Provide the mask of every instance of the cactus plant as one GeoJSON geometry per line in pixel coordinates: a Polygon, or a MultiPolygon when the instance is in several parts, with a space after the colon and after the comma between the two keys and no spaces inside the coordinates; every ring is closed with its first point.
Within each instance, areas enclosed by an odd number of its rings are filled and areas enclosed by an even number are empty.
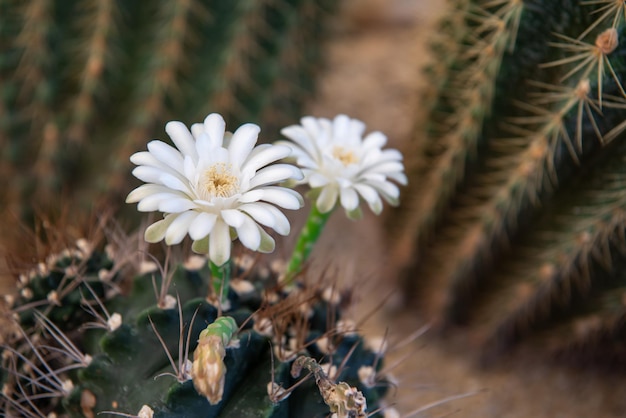
{"type": "Polygon", "coordinates": [[[236,260],[227,311],[221,312],[209,300],[211,274],[204,256],[192,255],[184,262],[173,262],[173,255],[163,267],[148,259],[138,262],[143,256],[129,256],[132,240],[118,238],[112,241],[128,247],[120,248],[82,239],[63,251],[50,255],[34,269],[20,276],[20,293],[10,300],[14,320],[11,333],[7,332],[2,359],[3,373],[2,410],[9,416],[65,416],[80,417],[128,415],[164,417],[218,416],[223,417],[303,417],[326,416],[329,410],[312,379],[291,377],[291,366],[297,356],[304,356],[309,365],[323,363],[325,382],[337,380],[366,398],[368,411],[375,411],[389,384],[379,372],[383,363],[378,347],[370,347],[351,321],[339,317],[349,297],[331,285],[302,284],[286,293],[277,283],[278,271],[255,262],[251,255],[242,254],[236,260]],[[226,348],[224,362],[226,370],[222,400],[213,405],[197,392],[190,378],[192,357],[202,338],[201,331],[218,318],[232,318],[237,324],[232,337],[239,343],[226,348]]]}
{"type": "Polygon", "coordinates": [[[320,44],[325,26],[337,2],[321,0],[245,0],[241,1],[183,0],[144,3],[94,0],[66,1],[41,0],[30,2],[0,1],[0,142],[2,150],[2,176],[13,180],[0,193],[0,204],[30,220],[33,207],[50,210],[58,203],[58,194],[64,194],[66,202],[90,204],[107,192],[117,197],[126,190],[128,156],[160,126],[175,114],[186,114],[191,122],[213,110],[224,114],[229,123],[262,122],[268,134],[276,134],[279,127],[300,115],[301,106],[312,90],[315,72],[320,62],[320,44]]]}
{"type": "Polygon", "coordinates": [[[623,1],[462,0],[449,2],[449,10],[434,41],[433,62],[426,71],[432,87],[425,95],[425,129],[418,132],[410,150],[408,201],[391,220],[404,229],[398,233],[396,253],[403,262],[403,279],[410,297],[419,299],[423,311],[442,326],[467,325],[476,333],[487,358],[533,336],[555,353],[590,353],[593,346],[619,353],[619,341],[623,341],[624,287],[623,273],[625,242],[624,206],[626,195],[624,132],[626,128],[626,96],[623,85],[626,72],[624,33],[626,26],[626,8],[623,1]]]}
{"type": "MultiPolygon", "coordinates": [[[[379,132],[362,139],[365,124],[341,114],[335,120],[303,118],[306,128],[293,126],[287,130],[310,136],[295,135],[294,142],[316,146],[329,139],[345,141],[339,156],[329,155],[304,175],[301,169],[289,163],[277,163],[292,153],[292,147],[279,144],[256,144],[261,127],[248,122],[229,134],[222,116],[214,112],[190,128],[174,120],[165,125],[174,147],[158,140],[148,142],[148,150],[132,154],[131,161],[137,165],[132,174],[146,183],[129,192],[127,203],[137,203],[138,211],[162,211],[164,216],[145,229],[143,238],[150,243],[164,241],[168,246],[159,273],[136,267],[141,253],[108,246],[103,253],[93,241],[79,240],[74,248],[50,256],[31,272],[20,276],[20,296],[6,298],[12,312],[9,322],[14,331],[3,346],[2,405],[9,415],[40,416],[48,414],[89,417],[102,414],[147,417],[207,416],[234,417],[318,417],[332,413],[339,418],[363,418],[380,413],[379,404],[389,384],[381,369],[384,343],[370,348],[353,323],[340,317],[348,297],[333,286],[316,279],[314,286],[306,281],[303,272],[307,257],[323,226],[317,222],[315,235],[304,229],[288,270],[260,272],[248,261],[233,261],[233,240],[252,251],[272,252],[276,242],[263,226],[286,236],[290,231],[289,219],[278,209],[300,209],[304,201],[298,192],[277,184],[300,179],[315,185],[315,173],[329,176],[321,189],[336,191],[345,179],[357,175],[358,191],[369,204],[382,211],[378,193],[395,202],[399,190],[386,179],[405,180],[400,152],[380,149],[386,138],[379,132]],[[188,234],[196,257],[174,267],[170,261],[173,246],[180,245],[188,234]],[[135,265],[135,277],[123,274],[125,261],[135,265]],[[305,368],[316,378],[314,383],[299,375],[305,368]]],[[[354,213],[361,201],[351,185],[340,193],[331,193],[323,209],[329,214],[339,201],[354,213]]]]}

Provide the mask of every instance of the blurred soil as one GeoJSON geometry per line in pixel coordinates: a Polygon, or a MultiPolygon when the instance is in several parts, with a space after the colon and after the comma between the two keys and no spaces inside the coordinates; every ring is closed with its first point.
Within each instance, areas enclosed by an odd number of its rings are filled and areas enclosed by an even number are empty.
{"type": "MultiPolygon", "coordinates": [[[[480,367],[467,334],[461,330],[447,338],[426,334],[406,346],[390,351],[386,364],[400,363],[393,371],[399,382],[395,395],[395,406],[403,417],[503,417],[507,418],[610,417],[626,417],[626,400],[623,376],[610,376],[605,373],[559,368],[538,353],[516,353],[515,358],[507,359],[488,369],[480,367]],[[451,401],[416,414],[410,413],[447,397],[471,393],[475,395],[451,401]]],[[[348,0],[329,44],[329,64],[321,78],[321,92],[309,107],[309,113],[315,116],[333,117],[340,112],[365,121],[369,130],[379,130],[387,134],[390,146],[401,149],[409,142],[420,138],[413,133],[420,109],[419,92],[426,82],[419,72],[429,58],[427,46],[428,37],[447,2],[423,0],[348,0]]],[[[392,348],[425,325],[424,320],[408,307],[400,305],[394,278],[395,272],[384,244],[386,236],[381,220],[370,214],[358,222],[348,221],[340,210],[330,220],[322,240],[316,247],[314,270],[338,272],[345,283],[354,282],[359,296],[353,315],[355,319],[369,317],[363,328],[367,335],[386,335],[392,348]],[[329,266],[322,264],[323,259],[337,260],[329,266]]]]}

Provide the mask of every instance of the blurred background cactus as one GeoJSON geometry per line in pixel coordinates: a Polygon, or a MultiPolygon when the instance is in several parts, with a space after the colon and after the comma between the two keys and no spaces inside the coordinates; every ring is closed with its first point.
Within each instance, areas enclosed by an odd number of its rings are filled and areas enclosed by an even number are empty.
{"type": "Polygon", "coordinates": [[[429,109],[417,129],[409,154],[409,190],[404,192],[404,205],[390,222],[399,227],[396,252],[404,263],[403,277],[408,294],[431,319],[443,326],[470,325],[487,357],[533,335],[553,352],[567,355],[590,354],[599,346],[605,360],[614,361],[609,353],[617,355],[624,365],[623,343],[626,294],[623,267],[626,260],[625,220],[626,180],[624,133],[626,126],[626,96],[624,91],[626,7],[623,1],[452,0],[433,42],[433,62],[426,71],[430,86],[422,101],[429,109]]]}
{"type": "Polygon", "coordinates": [[[24,2],[8,0],[0,3],[0,145],[2,150],[1,175],[8,180],[0,193],[0,205],[30,221],[33,208],[50,211],[61,205],[89,205],[102,200],[105,192],[119,203],[128,191],[129,167],[128,156],[151,138],[158,136],[164,123],[173,118],[181,118],[188,124],[213,111],[224,115],[230,127],[246,122],[263,123],[263,140],[275,140],[279,128],[300,118],[302,103],[313,91],[315,74],[320,64],[320,44],[337,2],[325,0],[248,0],[237,1],[188,0],[141,2],[87,0],[67,1],[40,0],[24,2]]]}
{"type": "MultiPolygon", "coordinates": [[[[93,417],[97,416],[184,417],[326,417],[329,411],[313,378],[289,372],[297,356],[306,356],[312,364],[321,364],[321,375],[365,395],[368,412],[376,411],[390,384],[382,372],[384,340],[373,343],[359,335],[357,323],[340,316],[349,302],[349,294],[339,291],[334,284],[322,279],[285,293],[277,284],[278,272],[243,255],[238,258],[228,299],[230,308],[221,313],[211,302],[210,275],[206,258],[195,255],[182,260],[181,251],[158,264],[135,249],[138,243],[108,226],[105,230],[109,243],[94,237],[79,239],[60,251],[49,254],[32,269],[20,274],[19,294],[4,298],[14,316],[3,319],[2,384],[0,407],[6,416],[24,417],[49,416],[93,417]],[[194,387],[198,383],[189,363],[196,358],[199,332],[223,315],[233,318],[239,328],[228,337],[239,341],[225,350],[225,381],[219,387],[219,374],[212,383],[222,389],[217,403],[199,394],[194,387]]],[[[335,402],[340,402],[342,386],[336,386],[335,402]]],[[[339,417],[366,417],[345,414],[339,417]]]]}

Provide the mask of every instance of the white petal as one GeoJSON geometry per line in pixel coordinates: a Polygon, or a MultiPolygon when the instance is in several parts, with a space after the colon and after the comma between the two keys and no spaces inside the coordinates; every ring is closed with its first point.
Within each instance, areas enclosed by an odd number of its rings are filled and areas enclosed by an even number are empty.
{"type": "Polygon", "coordinates": [[[193,123],[190,128],[191,133],[193,137],[197,140],[201,135],[206,134],[206,132],[205,127],[203,123],[193,123]]]}
{"type": "Polygon", "coordinates": [[[241,167],[249,155],[257,141],[260,130],[259,126],[249,123],[247,123],[239,127],[233,134],[228,148],[229,152],[230,162],[235,167],[241,167]]]}
{"type": "Polygon", "coordinates": [[[291,178],[295,179],[302,178],[302,174],[301,170],[294,166],[289,164],[276,164],[274,165],[268,166],[258,171],[256,175],[251,179],[249,188],[253,188],[283,181],[291,178]]]}
{"type": "Polygon", "coordinates": [[[291,148],[281,145],[275,145],[263,144],[255,147],[255,152],[258,148],[260,150],[254,153],[242,166],[242,170],[251,170],[255,172],[261,168],[269,164],[279,160],[285,158],[291,154],[291,148]]]}
{"type": "Polygon", "coordinates": [[[188,195],[192,194],[189,184],[185,181],[180,179],[178,176],[174,176],[168,173],[163,173],[160,178],[160,183],[173,190],[179,191],[184,193],[188,195]]]}
{"type": "Polygon", "coordinates": [[[198,215],[189,226],[189,233],[190,237],[194,240],[200,240],[208,236],[212,230],[218,218],[216,214],[206,212],[202,212],[198,214],[198,215]]]}
{"type": "Polygon", "coordinates": [[[359,198],[357,192],[352,188],[342,188],[340,192],[340,197],[341,205],[348,211],[352,211],[358,207],[359,203],[359,198]]]}
{"type": "Polygon", "coordinates": [[[324,121],[327,122],[331,122],[325,118],[317,118],[310,116],[304,116],[300,121],[302,126],[311,137],[316,138],[324,135],[322,124],[320,122],[324,121]]]}
{"type": "Polygon", "coordinates": [[[320,154],[314,140],[312,141],[306,129],[300,126],[296,125],[292,125],[282,129],[280,133],[294,142],[289,145],[295,148],[300,148],[303,153],[310,155],[312,159],[319,160],[320,154]]]}
{"type": "Polygon", "coordinates": [[[313,172],[308,178],[308,182],[311,188],[323,187],[329,183],[329,180],[323,175],[319,173],[315,172],[313,172]]]}
{"type": "Polygon", "coordinates": [[[212,262],[219,266],[223,265],[225,263],[230,259],[231,247],[231,239],[228,225],[222,221],[218,219],[209,237],[209,257],[212,262]]]}
{"type": "Polygon", "coordinates": [[[196,164],[190,156],[185,156],[183,165],[184,169],[184,175],[186,179],[192,183],[196,181],[195,177],[197,172],[196,165],[196,164]]]}
{"type": "Polygon", "coordinates": [[[160,167],[141,165],[133,169],[132,174],[140,180],[146,183],[163,184],[162,177],[164,175],[172,176],[173,177],[178,178],[182,181],[184,181],[184,177],[171,168],[167,167],[160,167]]]}
{"type": "Polygon", "coordinates": [[[396,185],[392,183],[387,181],[381,182],[369,182],[369,186],[370,185],[380,192],[386,200],[394,200],[398,199],[400,194],[399,189],[396,185]]]}
{"type": "Polygon", "coordinates": [[[165,241],[167,245],[175,245],[180,243],[188,233],[190,224],[197,217],[197,212],[189,211],[180,214],[171,224],[167,229],[165,236],[165,241]]]}
{"type": "Polygon", "coordinates": [[[262,189],[258,189],[250,190],[244,193],[239,197],[238,202],[243,203],[249,203],[256,202],[262,199],[265,193],[265,191],[264,193],[265,188],[260,188],[262,189]]]}
{"type": "Polygon", "coordinates": [[[397,182],[402,185],[407,185],[408,181],[407,176],[403,173],[389,173],[388,176],[391,179],[397,182]]]}
{"type": "Polygon", "coordinates": [[[376,164],[368,168],[368,171],[385,174],[395,173],[399,173],[403,172],[404,168],[403,164],[400,162],[394,161],[385,162],[376,164]]]}
{"type": "Polygon", "coordinates": [[[173,221],[177,218],[178,214],[173,214],[165,216],[165,218],[154,223],[147,228],[144,235],[145,240],[150,243],[155,243],[161,241],[165,236],[167,229],[173,221]]]}
{"type": "Polygon", "coordinates": [[[222,116],[216,113],[212,113],[207,116],[204,121],[204,125],[205,131],[210,139],[212,147],[223,147],[223,142],[225,130],[225,122],[222,116]]]}
{"type": "Polygon", "coordinates": [[[215,149],[219,149],[219,146],[216,146],[211,140],[209,136],[205,132],[203,134],[197,137],[196,144],[196,149],[199,159],[204,160],[209,159],[215,149]]]}
{"type": "Polygon", "coordinates": [[[160,179],[163,173],[161,169],[154,167],[142,165],[142,166],[135,167],[132,171],[133,175],[140,180],[146,183],[151,183],[162,184],[160,179]]]}
{"type": "Polygon", "coordinates": [[[353,186],[357,191],[363,198],[365,200],[368,202],[372,202],[378,198],[378,194],[376,190],[372,187],[366,184],[360,183],[358,183],[353,186]]]}
{"type": "Polygon", "coordinates": [[[195,142],[193,137],[187,127],[182,122],[176,121],[166,123],[165,130],[170,137],[177,148],[181,151],[183,155],[190,155],[196,162],[197,156],[195,148],[195,142]]]}
{"type": "Polygon", "coordinates": [[[354,140],[352,140],[353,145],[357,145],[362,146],[361,144],[362,140],[361,139],[366,129],[365,123],[357,119],[350,119],[349,137],[354,140]]]}
{"type": "Polygon", "coordinates": [[[336,142],[341,142],[343,138],[348,137],[350,132],[350,118],[347,116],[342,114],[336,116],[333,121],[333,137],[336,142]]]}
{"type": "Polygon", "coordinates": [[[376,148],[381,149],[387,142],[387,138],[382,132],[376,131],[372,132],[365,137],[363,141],[363,148],[367,149],[372,148],[376,148]]]}
{"type": "Polygon", "coordinates": [[[238,210],[234,209],[229,209],[225,210],[221,210],[220,214],[225,223],[235,228],[238,228],[244,223],[246,216],[238,210]]]}
{"type": "Polygon", "coordinates": [[[254,221],[259,223],[264,226],[273,227],[275,223],[275,215],[266,208],[274,206],[260,202],[256,203],[246,204],[239,206],[239,210],[247,214],[254,219],[254,221]]]}
{"type": "Polygon", "coordinates": [[[197,208],[197,205],[192,201],[187,198],[180,198],[176,199],[170,199],[162,200],[159,206],[158,210],[162,212],[169,213],[179,213],[187,211],[191,209],[197,208]]]}
{"type": "Polygon", "coordinates": [[[292,156],[296,157],[296,161],[297,165],[301,168],[309,168],[317,170],[320,167],[321,163],[312,159],[308,154],[301,153],[297,153],[293,152],[292,156]]]}
{"type": "Polygon", "coordinates": [[[145,197],[140,201],[137,206],[137,210],[141,212],[145,212],[158,211],[161,203],[174,199],[180,198],[180,196],[170,192],[165,192],[161,193],[155,193],[145,197]]]}
{"type": "Polygon", "coordinates": [[[382,202],[378,193],[374,188],[368,185],[364,184],[356,184],[354,187],[368,204],[371,210],[377,215],[381,213],[383,208],[382,206],[382,202]]]}
{"type": "Polygon", "coordinates": [[[285,209],[294,210],[300,209],[304,204],[304,200],[300,194],[294,190],[283,187],[273,186],[263,187],[263,196],[261,200],[281,207],[285,209]]]}
{"type": "Polygon", "coordinates": [[[143,151],[132,154],[129,160],[134,164],[138,166],[142,166],[143,165],[148,166],[152,166],[161,167],[164,165],[156,159],[154,155],[147,151],[143,151]]]}
{"type": "Polygon", "coordinates": [[[178,172],[182,174],[184,172],[183,165],[183,157],[179,151],[173,147],[161,141],[157,140],[153,140],[148,143],[147,146],[150,153],[159,161],[163,163],[172,168],[178,172]]]}
{"type": "Polygon", "coordinates": [[[317,199],[316,204],[318,210],[322,213],[327,213],[331,211],[334,207],[338,196],[338,190],[336,186],[331,184],[323,188],[322,189],[317,199]]]}
{"type": "Polygon", "coordinates": [[[155,184],[143,184],[138,187],[129,193],[126,199],[125,203],[135,203],[145,198],[150,195],[158,193],[166,193],[170,192],[170,189],[164,186],[155,184]]]}
{"type": "Polygon", "coordinates": [[[393,160],[402,161],[403,159],[403,154],[399,151],[395,149],[386,149],[381,151],[381,159],[386,161],[389,160],[393,160]]]}
{"type": "Polygon", "coordinates": [[[246,204],[239,207],[239,209],[251,216],[257,223],[271,228],[280,234],[285,236],[289,234],[290,230],[290,225],[287,217],[277,208],[269,204],[259,202],[254,204],[246,204]]]}
{"type": "Polygon", "coordinates": [[[221,147],[208,149],[204,154],[200,156],[200,161],[196,167],[196,171],[202,171],[217,163],[229,163],[228,158],[228,150],[221,147]]]}
{"type": "Polygon", "coordinates": [[[238,238],[243,245],[248,248],[256,251],[259,247],[261,243],[261,239],[260,228],[249,216],[243,215],[245,219],[244,220],[240,227],[236,228],[238,238]]]}

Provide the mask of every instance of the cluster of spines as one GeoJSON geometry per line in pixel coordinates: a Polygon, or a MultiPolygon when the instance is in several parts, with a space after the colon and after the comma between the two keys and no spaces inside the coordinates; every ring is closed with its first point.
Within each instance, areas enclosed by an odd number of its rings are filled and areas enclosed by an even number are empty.
{"type": "MultiPolygon", "coordinates": [[[[427,294],[424,308],[445,323],[477,323],[488,347],[506,347],[532,329],[540,328],[565,311],[582,311],[595,291],[601,298],[603,288],[608,277],[619,276],[619,260],[623,255],[623,219],[620,208],[623,197],[622,148],[618,143],[625,128],[626,100],[621,82],[625,71],[620,40],[625,19],[623,2],[608,1],[578,2],[513,1],[452,1],[449,21],[464,23],[449,27],[444,42],[454,42],[443,51],[455,51],[451,60],[434,52],[443,61],[430,67],[439,87],[429,118],[434,123],[413,158],[416,164],[413,199],[406,204],[399,225],[409,224],[399,245],[412,244],[414,250],[410,255],[415,264],[407,269],[412,287],[427,294]],[[450,141],[461,133],[465,140],[450,141]],[[573,193],[582,195],[581,199],[571,199],[573,193]]],[[[605,310],[597,307],[599,318],[605,310]]]]}
{"type": "Polygon", "coordinates": [[[172,271],[148,261],[142,264],[144,272],[133,278],[121,273],[120,261],[123,251],[114,251],[110,245],[105,254],[93,243],[79,239],[76,246],[50,257],[27,274],[21,276],[18,296],[6,298],[11,310],[12,333],[7,333],[3,347],[1,403],[5,411],[34,417],[52,412],[74,416],[89,416],[105,411],[135,414],[146,404],[142,412],[164,417],[179,416],[201,410],[219,416],[298,416],[300,408],[328,411],[314,382],[307,377],[297,379],[289,377],[290,365],[299,354],[321,362],[331,379],[359,389],[367,398],[369,411],[376,409],[390,384],[382,369],[383,346],[370,346],[350,321],[339,319],[346,298],[333,288],[323,289],[302,287],[286,292],[272,290],[278,276],[267,269],[251,272],[254,263],[244,257],[237,262],[236,277],[229,297],[231,309],[223,314],[233,317],[240,328],[235,335],[241,341],[237,349],[227,349],[225,361],[228,370],[223,388],[224,401],[212,406],[196,392],[190,378],[190,361],[201,331],[221,314],[211,302],[206,258],[194,256],[172,271]],[[177,295],[172,306],[166,296],[174,289],[177,295]]]}
{"type": "Polygon", "coordinates": [[[124,191],[128,172],[124,161],[166,121],[182,114],[185,123],[196,122],[212,111],[221,112],[231,127],[246,122],[264,123],[266,135],[275,135],[278,128],[295,119],[300,106],[312,90],[314,75],[320,61],[319,49],[326,21],[336,4],[325,0],[273,0],[230,2],[206,0],[178,0],[141,6],[119,1],[86,0],[67,2],[44,0],[26,3],[8,0],[1,3],[0,42],[4,47],[0,56],[0,79],[2,83],[0,98],[0,135],[5,175],[15,179],[0,197],[16,213],[27,209],[23,203],[26,196],[37,196],[35,204],[46,208],[59,193],[86,195],[85,200],[93,200],[96,193],[124,191]]]}

